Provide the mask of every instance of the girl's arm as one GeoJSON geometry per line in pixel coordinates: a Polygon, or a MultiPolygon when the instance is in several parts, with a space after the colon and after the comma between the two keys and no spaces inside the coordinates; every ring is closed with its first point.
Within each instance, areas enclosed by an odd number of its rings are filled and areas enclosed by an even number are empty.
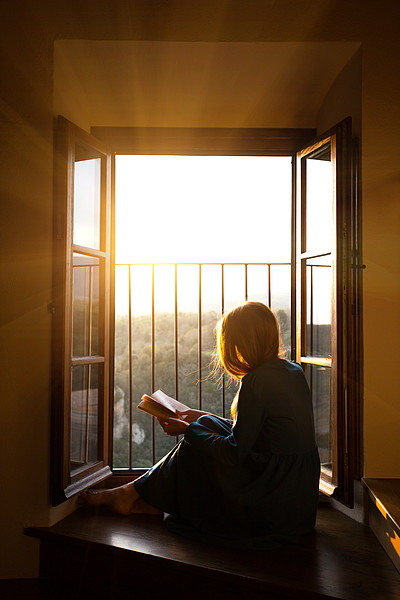
{"type": "Polygon", "coordinates": [[[185,430],[185,441],[208,456],[229,466],[236,466],[243,463],[251,451],[259,436],[266,416],[266,407],[265,398],[261,397],[255,392],[253,384],[253,377],[250,373],[243,379],[239,395],[237,409],[237,418],[230,435],[225,436],[213,431],[200,421],[191,423],[185,430]]]}
{"type": "Polygon", "coordinates": [[[188,425],[197,421],[201,416],[208,415],[213,415],[210,412],[193,409],[189,409],[184,411],[176,411],[180,419],[169,419],[168,421],[159,419],[158,420],[164,432],[171,436],[176,436],[184,433],[188,425]]]}
{"type": "Polygon", "coordinates": [[[189,423],[181,419],[172,418],[167,421],[158,418],[158,420],[162,428],[167,435],[173,436],[177,436],[185,433],[186,430],[189,425],[189,423]]]}
{"type": "Polygon", "coordinates": [[[211,415],[212,413],[204,411],[189,408],[188,410],[184,411],[177,411],[177,413],[181,419],[185,421],[189,424],[194,422],[198,420],[201,416],[206,415],[211,415]]]}

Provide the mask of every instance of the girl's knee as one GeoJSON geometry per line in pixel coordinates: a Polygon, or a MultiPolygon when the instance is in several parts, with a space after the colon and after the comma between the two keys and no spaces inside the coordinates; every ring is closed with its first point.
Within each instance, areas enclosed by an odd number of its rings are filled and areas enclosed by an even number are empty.
{"type": "Polygon", "coordinates": [[[225,435],[229,434],[231,430],[230,424],[225,420],[219,417],[212,415],[203,415],[198,419],[198,423],[202,425],[208,429],[220,434],[225,435]]]}
{"type": "Polygon", "coordinates": [[[203,415],[196,421],[200,424],[208,428],[213,428],[214,422],[212,416],[208,415],[203,415]]]}

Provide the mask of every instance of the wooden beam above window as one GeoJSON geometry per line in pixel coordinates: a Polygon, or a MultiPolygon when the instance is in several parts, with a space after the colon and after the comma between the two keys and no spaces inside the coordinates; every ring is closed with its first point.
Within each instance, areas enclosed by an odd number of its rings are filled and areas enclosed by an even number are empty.
{"type": "Polygon", "coordinates": [[[91,131],[93,135],[104,142],[117,154],[154,154],[227,155],[286,155],[294,153],[303,145],[315,137],[316,129],[276,128],[217,128],[123,127],[92,127],[91,131]]]}

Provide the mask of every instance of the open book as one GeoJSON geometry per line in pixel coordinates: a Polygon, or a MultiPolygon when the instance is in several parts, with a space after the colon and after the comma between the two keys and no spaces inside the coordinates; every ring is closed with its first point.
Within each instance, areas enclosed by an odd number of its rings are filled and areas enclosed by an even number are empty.
{"type": "Polygon", "coordinates": [[[140,402],[137,407],[138,408],[157,418],[168,420],[170,418],[180,418],[175,411],[185,411],[190,409],[187,406],[170,397],[160,390],[158,390],[150,395],[144,394],[142,397],[140,402]]]}

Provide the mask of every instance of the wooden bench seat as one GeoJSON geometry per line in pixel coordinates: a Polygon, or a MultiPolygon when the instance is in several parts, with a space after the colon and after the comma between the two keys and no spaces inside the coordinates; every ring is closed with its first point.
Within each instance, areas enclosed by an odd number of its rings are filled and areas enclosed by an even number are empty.
{"type": "Polygon", "coordinates": [[[267,552],[224,549],[193,541],[168,532],[161,517],[147,516],[120,517],[98,509],[80,509],[51,528],[28,528],[25,533],[40,539],[41,548],[40,573],[43,582],[56,587],[57,599],[122,598],[143,598],[143,594],[150,598],[179,598],[183,594],[185,599],[293,599],[400,600],[400,576],[369,528],[352,520],[329,506],[319,507],[316,530],[298,544],[267,552]]]}

